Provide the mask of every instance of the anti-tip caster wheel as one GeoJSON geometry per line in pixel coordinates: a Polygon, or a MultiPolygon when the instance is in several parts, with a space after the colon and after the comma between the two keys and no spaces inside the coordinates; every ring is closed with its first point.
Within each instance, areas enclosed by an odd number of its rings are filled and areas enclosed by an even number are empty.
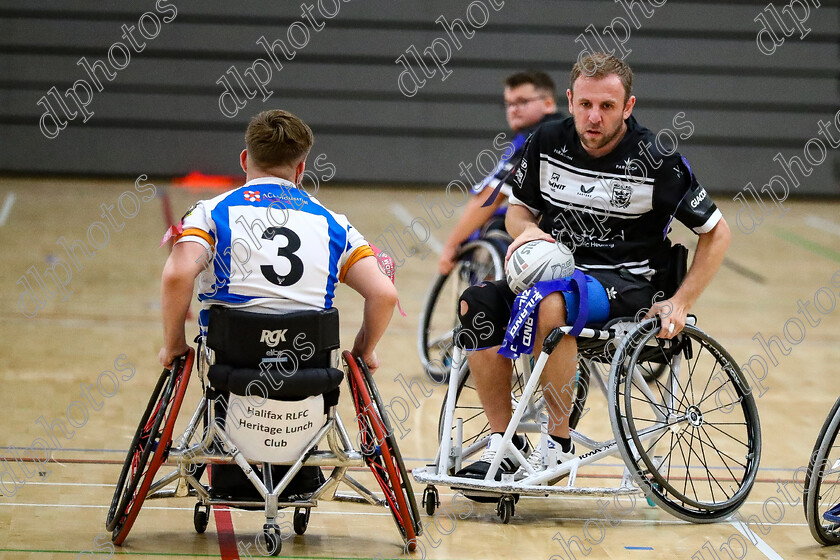
{"type": "Polygon", "coordinates": [[[438,490],[433,486],[429,484],[424,490],[422,501],[426,514],[430,516],[434,515],[437,508],[440,504],[438,490]]]}
{"type": "Polygon", "coordinates": [[[498,503],[496,512],[498,516],[503,524],[508,524],[515,513],[515,501],[512,495],[505,495],[500,498],[498,503]]]}
{"type": "Polygon", "coordinates": [[[194,509],[194,515],[193,519],[194,523],[194,527],[197,533],[202,534],[204,533],[208,525],[209,519],[210,506],[197,503],[194,509]]]}
{"type": "Polygon", "coordinates": [[[267,554],[271,556],[276,556],[281,552],[282,544],[279,528],[268,524],[264,525],[263,533],[267,554]]]}
{"type": "Polygon", "coordinates": [[[295,512],[293,518],[293,524],[294,530],[297,535],[303,535],[307,529],[311,512],[311,508],[295,508],[295,512]]]}

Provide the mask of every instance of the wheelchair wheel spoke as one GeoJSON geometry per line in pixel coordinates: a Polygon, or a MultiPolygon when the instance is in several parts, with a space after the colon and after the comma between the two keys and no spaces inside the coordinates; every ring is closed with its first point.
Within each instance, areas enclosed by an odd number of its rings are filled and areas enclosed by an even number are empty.
{"type": "MultiPolygon", "coordinates": [[[[727,467],[729,470],[728,464],[724,458],[725,457],[742,468],[746,468],[746,463],[742,463],[727,453],[719,449],[719,447],[714,445],[714,443],[708,433],[701,427],[702,432],[705,434],[708,439],[708,444],[718,455],[722,461],[727,467]]],[[[734,478],[738,478],[733,474],[730,469],[730,473],[734,478]]]]}
{"type": "MultiPolygon", "coordinates": [[[[745,448],[743,449],[749,449],[749,444],[739,439],[727,432],[722,430],[715,425],[718,423],[706,422],[703,426],[709,426],[713,428],[722,434],[726,436],[739,444],[745,448]]],[[[746,424],[742,423],[731,423],[728,425],[740,425],[746,428],[746,424]]]]}
{"type": "Polygon", "coordinates": [[[740,390],[743,377],[731,356],[712,339],[692,325],[687,325],[675,343],[656,339],[648,323],[642,323],[629,333],[623,344],[628,353],[616,382],[611,413],[614,429],[623,433],[618,440],[622,455],[635,476],[647,479],[642,482],[652,487],[658,504],[678,517],[692,521],[708,521],[728,518],[744,502],[757,474],[761,438],[753,396],[740,390]],[[671,370],[643,386],[635,378],[658,363],[666,363],[671,370]],[[650,436],[653,429],[663,429],[662,433],[650,436]],[[661,413],[665,419],[655,419],[661,413]]]}

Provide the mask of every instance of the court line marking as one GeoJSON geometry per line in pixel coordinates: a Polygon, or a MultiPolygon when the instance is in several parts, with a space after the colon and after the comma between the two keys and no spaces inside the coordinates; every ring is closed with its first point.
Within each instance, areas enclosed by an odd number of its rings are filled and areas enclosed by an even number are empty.
{"type": "Polygon", "coordinates": [[[0,210],[0,226],[4,226],[8,218],[13,205],[16,199],[16,194],[10,191],[5,197],[3,206],[0,210]]]}
{"type": "Polygon", "coordinates": [[[814,228],[830,234],[832,234],[840,237],[840,225],[830,220],[814,215],[807,215],[804,220],[806,224],[814,228]]]}
{"type": "MultiPolygon", "coordinates": [[[[416,217],[411,215],[409,211],[405,207],[398,203],[393,203],[390,207],[391,212],[395,216],[408,227],[411,227],[412,222],[416,217]]],[[[443,251],[443,245],[435,238],[431,229],[432,225],[429,225],[429,238],[425,243],[429,245],[438,255],[443,251]]]]}
{"type": "MultiPolygon", "coordinates": [[[[6,503],[0,502],[0,506],[15,507],[86,508],[108,509],[109,505],[67,504],[31,503],[6,503]]],[[[622,519],[622,523],[673,525],[696,525],[696,524],[677,519],[666,519],[656,520],[644,518],[634,519],[622,519]]],[[[318,515],[334,515],[343,516],[347,515],[360,516],[373,516],[392,517],[392,513],[342,511],[323,509],[320,505],[317,509],[318,515]]],[[[150,506],[143,505],[143,509],[154,510],[193,511],[194,507],[150,506]]],[[[547,517],[545,520],[570,521],[584,522],[592,518],[589,516],[575,517],[547,517]]],[[[781,522],[772,524],[776,526],[807,527],[807,523],[799,523],[781,522]]],[[[486,513],[490,514],[492,510],[488,509],[486,513]]]]}
{"type": "MultiPolygon", "coordinates": [[[[109,509],[110,505],[98,504],[70,504],[30,503],[8,502],[0,502],[0,507],[37,507],[80,508],[88,508],[109,509]]],[[[390,517],[393,515],[389,512],[380,513],[370,512],[334,511],[326,510],[322,510],[320,506],[318,509],[318,514],[337,515],[378,516],[390,517]]],[[[194,507],[153,506],[143,505],[143,510],[164,510],[193,511],[194,507]]]]}
{"type": "MultiPolygon", "coordinates": [[[[213,554],[189,553],[161,552],[144,552],[122,551],[112,551],[109,555],[138,556],[151,556],[158,557],[162,556],[171,557],[194,558],[215,558],[219,555],[213,554]]],[[[8,548],[0,548],[0,552],[22,552],[32,554],[36,553],[49,554],[74,554],[78,556],[84,552],[90,553],[92,551],[70,550],[30,549],[8,548]]],[[[98,555],[94,550],[94,554],[98,555]]]]}
{"type": "Polygon", "coordinates": [[[215,505],[212,507],[216,529],[220,552],[222,560],[240,560],[240,558],[230,510],[227,506],[215,505]]]}
{"type": "Polygon", "coordinates": [[[840,253],[832,249],[819,244],[783,228],[775,228],[773,232],[775,236],[791,243],[797,245],[818,255],[836,262],[840,262],[840,253]]]}
{"type": "Polygon", "coordinates": [[[768,558],[771,560],[785,560],[759,536],[748,527],[744,528],[741,524],[733,521],[728,522],[733,526],[751,542],[754,540],[757,542],[753,545],[768,558]]]}

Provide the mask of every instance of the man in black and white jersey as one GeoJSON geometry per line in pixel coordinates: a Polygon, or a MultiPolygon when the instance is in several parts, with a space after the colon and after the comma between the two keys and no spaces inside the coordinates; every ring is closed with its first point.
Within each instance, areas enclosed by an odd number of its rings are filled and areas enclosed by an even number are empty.
{"type": "MultiPolygon", "coordinates": [[[[530,137],[524,157],[515,174],[506,221],[507,231],[515,238],[506,257],[525,242],[538,239],[559,240],[573,251],[576,267],[601,282],[609,299],[609,317],[633,316],[642,309],[661,316],[660,338],[673,338],[684,328],[687,313],[718,270],[731,239],[727,223],[693,173],[686,159],[674,151],[667,153],[656,147],[655,135],[630,116],[636,102],[632,92],[632,70],[620,59],[598,53],[581,58],[572,70],[567,94],[571,118],[542,125],[530,137]],[[666,238],[673,217],[700,235],[692,266],[679,288],[665,301],[655,301],[661,270],[668,268],[670,241],[666,238]]],[[[470,370],[493,433],[481,460],[463,469],[460,475],[484,478],[511,417],[509,385],[511,361],[497,353],[504,336],[514,297],[504,280],[471,287],[461,297],[459,313],[466,336],[461,336],[461,344],[472,351],[469,356],[470,370]],[[491,335],[485,325],[488,319],[494,325],[491,335]]],[[[558,390],[568,385],[575,375],[577,347],[575,337],[564,337],[548,361],[541,380],[556,390],[545,391],[550,417],[549,430],[528,460],[538,471],[572,458],[575,450],[570,440],[567,411],[571,410],[571,392],[558,390]]],[[[576,307],[567,293],[551,293],[542,301],[538,315],[535,355],[540,351],[541,342],[554,327],[573,323],[566,309],[576,307]]],[[[525,439],[515,435],[514,443],[526,452],[525,439]]],[[[512,463],[505,456],[501,467],[512,470],[512,463]]]]}

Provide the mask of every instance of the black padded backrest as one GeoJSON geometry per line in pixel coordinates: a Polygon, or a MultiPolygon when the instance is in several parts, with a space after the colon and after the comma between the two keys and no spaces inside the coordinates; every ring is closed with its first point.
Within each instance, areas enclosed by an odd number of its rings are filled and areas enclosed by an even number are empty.
{"type": "Polygon", "coordinates": [[[209,317],[207,345],[215,351],[216,363],[241,368],[258,368],[262,362],[273,362],[286,371],[301,368],[319,368],[330,367],[331,352],[339,347],[339,316],[338,309],[304,311],[279,314],[256,313],[213,305],[210,310],[209,317]]]}

